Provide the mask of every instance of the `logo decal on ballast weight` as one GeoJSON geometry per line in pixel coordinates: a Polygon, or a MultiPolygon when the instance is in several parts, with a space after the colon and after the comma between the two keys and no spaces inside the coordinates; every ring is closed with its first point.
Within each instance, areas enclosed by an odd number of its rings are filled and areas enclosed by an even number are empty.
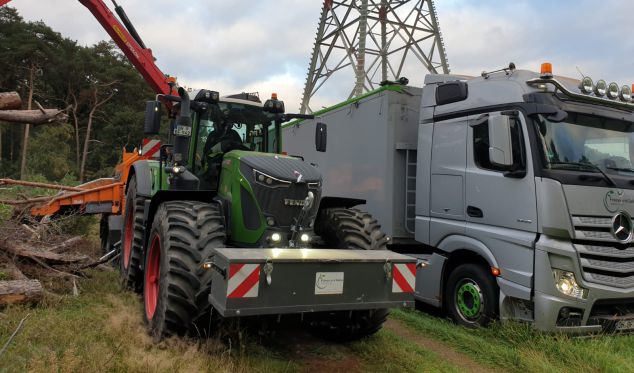
{"type": "Polygon", "coordinates": [[[344,272],[317,272],[315,280],[315,295],[324,294],[343,294],[344,272]]]}

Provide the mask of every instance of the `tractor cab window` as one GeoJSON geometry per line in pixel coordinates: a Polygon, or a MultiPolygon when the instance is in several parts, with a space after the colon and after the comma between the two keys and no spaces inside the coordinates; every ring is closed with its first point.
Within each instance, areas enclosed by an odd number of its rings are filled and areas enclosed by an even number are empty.
{"type": "Polygon", "coordinates": [[[281,147],[278,140],[279,131],[271,114],[265,113],[260,106],[229,102],[220,102],[217,107],[211,108],[193,121],[198,121],[196,133],[195,167],[199,169],[205,168],[210,159],[232,150],[240,150],[262,152],[280,152],[281,147]]]}

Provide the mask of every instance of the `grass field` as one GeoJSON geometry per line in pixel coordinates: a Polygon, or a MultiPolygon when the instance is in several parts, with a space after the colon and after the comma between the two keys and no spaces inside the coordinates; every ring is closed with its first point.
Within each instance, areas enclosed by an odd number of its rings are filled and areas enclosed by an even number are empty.
{"type": "Polygon", "coordinates": [[[526,372],[634,372],[634,336],[605,336],[593,338],[570,338],[539,333],[522,324],[496,325],[489,329],[469,330],[454,325],[440,317],[413,310],[393,312],[385,328],[374,336],[365,340],[344,345],[328,343],[314,338],[300,330],[283,330],[274,337],[263,338],[248,332],[238,347],[215,339],[199,340],[172,338],[157,345],[146,335],[142,320],[140,299],[134,294],[120,290],[116,272],[91,272],[91,278],[79,281],[79,297],[48,298],[44,304],[36,308],[14,307],[2,310],[0,316],[0,344],[4,343],[25,315],[30,314],[24,327],[0,360],[0,372],[99,372],[104,371],[127,372],[199,371],[252,372],[336,371],[427,372],[495,371],[526,372]]]}

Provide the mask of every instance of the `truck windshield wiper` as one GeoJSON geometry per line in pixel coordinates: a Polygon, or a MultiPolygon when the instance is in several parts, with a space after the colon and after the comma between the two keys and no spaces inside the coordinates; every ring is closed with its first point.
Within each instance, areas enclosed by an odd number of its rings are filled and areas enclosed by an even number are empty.
{"type": "MultiPolygon", "coordinates": [[[[550,165],[568,165],[587,168],[594,170],[600,173],[608,183],[610,185],[616,188],[616,184],[602,169],[595,165],[591,163],[571,162],[550,162],[550,165]]],[[[631,171],[634,172],[634,170],[631,171]]]]}
{"type": "Polygon", "coordinates": [[[634,173],[634,169],[633,168],[629,168],[611,167],[606,167],[606,169],[614,170],[616,171],[629,172],[634,173]]]}

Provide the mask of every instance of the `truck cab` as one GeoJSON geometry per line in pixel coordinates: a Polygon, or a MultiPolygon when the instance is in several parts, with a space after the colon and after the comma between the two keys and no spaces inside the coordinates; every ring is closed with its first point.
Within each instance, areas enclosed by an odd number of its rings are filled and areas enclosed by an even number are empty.
{"type": "MultiPolygon", "coordinates": [[[[324,153],[304,151],[305,160],[318,163],[324,177],[323,196],[343,196],[346,191],[329,178],[330,170],[348,168],[347,179],[355,198],[365,199],[370,212],[375,214],[391,239],[390,249],[418,257],[415,295],[418,300],[444,309],[456,322],[468,326],[485,325],[496,318],[533,322],[538,329],[574,333],[633,330],[634,324],[634,246],[632,240],[634,205],[634,110],[630,87],[584,77],[582,81],[552,75],[552,66],[545,64],[539,72],[517,70],[513,66],[476,77],[453,75],[427,75],[424,88],[403,87],[371,93],[357,101],[315,114],[329,123],[330,148],[324,153]],[[365,130],[379,143],[368,148],[369,140],[345,135],[365,130]],[[368,181],[371,173],[378,186],[372,190],[354,187],[368,181]],[[345,142],[352,161],[347,160],[334,142],[345,142]],[[368,170],[363,160],[367,157],[376,158],[374,170],[368,170]]],[[[309,122],[287,126],[285,151],[296,152],[307,145],[309,122]]]]}
{"type": "MultiPolygon", "coordinates": [[[[634,317],[631,298],[634,294],[634,271],[631,216],[634,212],[633,170],[634,130],[630,88],[598,81],[595,85],[588,77],[581,82],[566,78],[553,77],[546,67],[540,74],[512,69],[467,80],[448,76],[428,76],[423,93],[419,138],[432,139],[419,146],[417,195],[421,197],[416,212],[416,241],[441,249],[440,253],[467,250],[483,258],[491,269],[499,290],[499,315],[503,318],[531,320],[539,329],[581,332],[632,328],[627,317],[634,317]]],[[[456,307],[458,316],[469,320],[469,296],[461,296],[459,288],[443,293],[456,297],[448,306],[456,307]]]]}

